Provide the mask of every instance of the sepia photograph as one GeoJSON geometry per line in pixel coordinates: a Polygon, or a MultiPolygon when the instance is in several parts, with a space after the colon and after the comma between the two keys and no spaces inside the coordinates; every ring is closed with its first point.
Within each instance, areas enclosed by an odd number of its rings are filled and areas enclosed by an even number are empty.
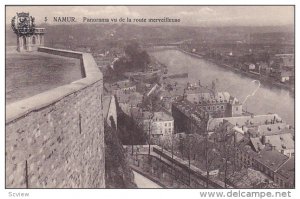
{"type": "Polygon", "coordinates": [[[257,189],[274,191],[272,197],[287,197],[289,189],[295,189],[295,5],[110,5],[5,5],[5,157],[5,189],[202,189],[200,198],[210,197],[204,189],[248,190],[257,189]]]}

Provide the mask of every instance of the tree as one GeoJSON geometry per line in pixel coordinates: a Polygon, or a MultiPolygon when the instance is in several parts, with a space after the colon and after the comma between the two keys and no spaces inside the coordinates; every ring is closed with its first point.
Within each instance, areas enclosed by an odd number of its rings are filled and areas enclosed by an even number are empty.
{"type": "Polygon", "coordinates": [[[139,61],[142,66],[142,67],[146,68],[150,62],[151,60],[149,55],[145,50],[143,51],[139,54],[140,59],[139,57],[139,61]]]}
{"type": "Polygon", "coordinates": [[[126,55],[129,59],[128,60],[129,64],[135,68],[145,69],[147,66],[150,62],[150,57],[146,51],[141,49],[141,48],[137,41],[131,41],[125,46],[124,50],[126,55]]]}
{"type": "Polygon", "coordinates": [[[223,161],[222,162],[221,168],[224,172],[224,184],[226,189],[228,184],[227,179],[231,176],[235,174],[236,169],[235,162],[236,151],[235,146],[236,141],[235,138],[235,133],[232,128],[234,126],[225,120],[217,129],[216,132],[219,138],[219,149],[221,157],[223,161]]]}
{"type": "Polygon", "coordinates": [[[204,140],[205,148],[205,158],[206,176],[206,185],[207,189],[209,186],[209,177],[211,168],[216,161],[219,156],[219,153],[216,149],[208,140],[208,135],[206,135],[204,140]]]}

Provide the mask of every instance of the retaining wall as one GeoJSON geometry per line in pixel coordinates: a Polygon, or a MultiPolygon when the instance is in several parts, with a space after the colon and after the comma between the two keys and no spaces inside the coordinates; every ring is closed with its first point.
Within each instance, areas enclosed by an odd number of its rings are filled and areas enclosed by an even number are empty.
{"type": "Polygon", "coordinates": [[[63,56],[80,59],[81,61],[83,78],[69,84],[56,88],[8,105],[6,108],[6,144],[5,148],[6,162],[6,188],[105,188],[104,129],[102,108],[103,78],[96,63],[91,54],[42,47],[37,51],[63,56]]]}

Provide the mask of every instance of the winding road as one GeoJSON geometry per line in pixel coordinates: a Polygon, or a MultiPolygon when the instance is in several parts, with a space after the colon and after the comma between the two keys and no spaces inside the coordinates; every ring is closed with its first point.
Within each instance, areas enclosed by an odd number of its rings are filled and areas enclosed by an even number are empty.
{"type": "Polygon", "coordinates": [[[133,170],[134,176],[134,181],[138,187],[139,188],[162,188],[162,187],[152,181],[140,174],[134,171],[133,170]]]}

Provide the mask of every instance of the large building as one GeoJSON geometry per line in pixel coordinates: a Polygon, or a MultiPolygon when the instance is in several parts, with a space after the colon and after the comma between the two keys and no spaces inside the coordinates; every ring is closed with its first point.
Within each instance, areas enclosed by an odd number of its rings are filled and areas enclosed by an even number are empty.
{"type": "Polygon", "coordinates": [[[267,146],[272,146],[274,150],[276,150],[281,153],[288,156],[294,156],[294,149],[295,149],[293,137],[291,133],[290,134],[289,129],[285,129],[284,132],[281,132],[277,134],[268,135],[264,135],[260,137],[250,137],[251,143],[253,146],[256,152],[258,152],[260,151],[267,146]]]}
{"type": "Polygon", "coordinates": [[[137,92],[133,92],[126,94],[122,94],[116,95],[116,99],[120,107],[125,114],[129,115],[131,114],[131,110],[132,108],[136,108],[141,107],[141,103],[142,104],[144,98],[143,95],[137,92]]]}
{"type": "MultiPolygon", "coordinates": [[[[230,123],[234,125],[242,131],[244,132],[248,130],[248,128],[257,128],[258,131],[262,133],[266,131],[270,125],[275,124],[273,125],[278,125],[277,128],[278,130],[278,126],[283,126],[281,125],[287,126],[287,124],[283,122],[282,118],[281,118],[276,114],[268,114],[264,115],[249,115],[245,116],[229,117],[216,118],[212,118],[208,121],[207,130],[209,131],[213,131],[217,127],[225,120],[229,121],[230,123]]],[[[273,130],[276,130],[275,126],[273,126],[273,130]]],[[[271,128],[272,130],[272,125],[271,128]]]]}
{"type": "Polygon", "coordinates": [[[276,54],[272,59],[270,63],[271,68],[272,68],[271,72],[271,76],[272,76],[278,79],[279,81],[284,82],[290,81],[294,80],[295,74],[295,73],[294,54],[276,54]]]}
{"type": "Polygon", "coordinates": [[[174,126],[174,121],[173,117],[169,115],[164,112],[154,112],[154,114],[151,123],[152,126],[151,129],[152,136],[169,136],[173,134],[174,126]]]}
{"type": "Polygon", "coordinates": [[[276,114],[269,114],[267,115],[246,116],[223,118],[213,118],[209,120],[207,128],[208,132],[215,132],[222,124],[226,122],[231,124],[233,130],[238,137],[248,137],[254,149],[254,151],[258,152],[264,148],[268,144],[272,146],[279,152],[288,156],[294,156],[294,131],[276,114]]]}
{"type": "Polygon", "coordinates": [[[207,123],[210,118],[211,118],[210,113],[193,103],[185,99],[182,100],[178,100],[172,103],[172,115],[174,119],[175,126],[174,127],[175,133],[179,133],[183,132],[188,133],[194,133],[203,134],[207,132],[207,123]]]}
{"type": "Polygon", "coordinates": [[[280,187],[287,188],[294,188],[295,186],[295,159],[296,158],[292,157],[280,167],[275,174],[274,179],[274,180],[280,187]]]}
{"type": "Polygon", "coordinates": [[[242,115],[242,105],[238,100],[238,99],[232,96],[227,92],[221,92],[217,91],[214,81],[212,84],[212,88],[205,87],[200,85],[190,85],[185,91],[185,96],[187,100],[192,102],[198,106],[199,107],[206,111],[213,117],[231,117],[238,116],[242,115]]]}
{"type": "Polygon", "coordinates": [[[292,172],[294,172],[294,168],[289,163],[290,170],[286,169],[282,171],[283,175],[279,174],[283,165],[294,158],[294,134],[290,126],[283,122],[279,116],[275,114],[268,114],[270,115],[247,116],[226,118],[221,122],[221,118],[212,118],[209,122],[208,126],[210,138],[216,146],[222,147],[222,138],[227,135],[231,135],[230,145],[235,153],[232,157],[234,160],[236,168],[253,168],[263,173],[276,183],[279,183],[279,187],[292,187],[293,183],[292,172]]]}
{"type": "Polygon", "coordinates": [[[245,168],[251,167],[262,172],[275,182],[279,184],[283,188],[294,188],[294,175],[295,167],[294,156],[290,157],[284,154],[277,151],[276,148],[269,144],[266,145],[263,149],[258,152],[255,152],[251,143],[248,139],[244,139],[237,144],[236,157],[236,164],[245,168]]]}
{"type": "Polygon", "coordinates": [[[152,113],[148,111],[143,111],[140,109],[132,109],[132,116],[138,125],[142,128],[144,132],[151,135],[151,139],[153,142],[157,142],[159,138],[164,137],[170,137],[174,132],[174,121],[173,117],[166,113],[161,111],[159,112],[154,112],[152,113]]]}

